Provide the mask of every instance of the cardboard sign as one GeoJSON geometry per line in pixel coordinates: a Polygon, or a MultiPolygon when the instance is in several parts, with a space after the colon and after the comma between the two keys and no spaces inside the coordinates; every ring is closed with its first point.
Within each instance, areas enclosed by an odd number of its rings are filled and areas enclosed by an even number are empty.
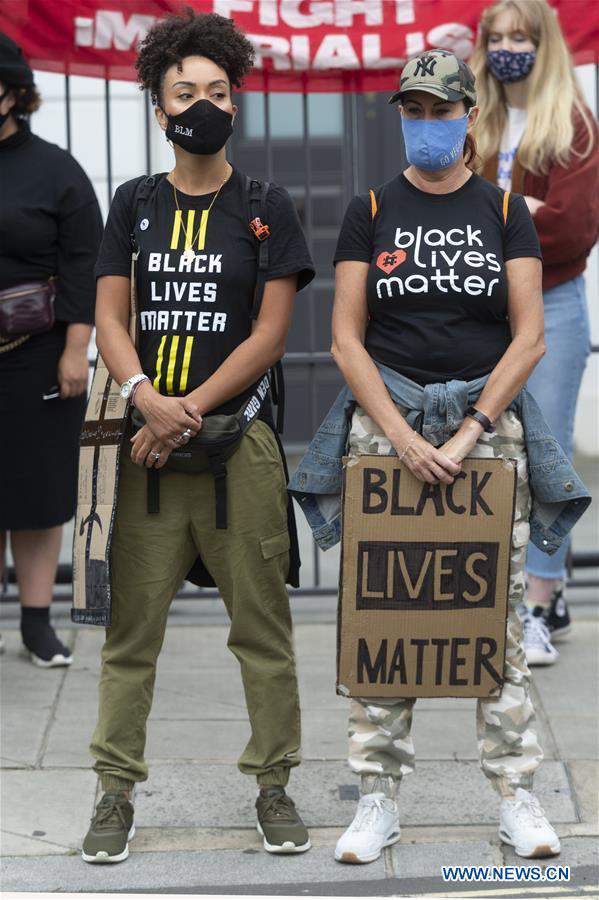
{"type": "Polygon", "coordinates": [[[350,697],[489,697],[502,693],[510,558],[516,487],[516,468],[512,460],[466,459],[453,485],[431,485],[415,478],[395,457],[367,456],[345,461],[341,571],[337,647],[337,692],[350,697]]]}
{"type": "MultiPolygon", "coordinates": [[[[81,433],[78,484],[78,498],[73,537],[73,605],[70,618],[76,623],[106,626],[111,625],[111,589],[110,552],[113,525],[117,502],[120,453],[127,425],[129,402],[121,396],[119,385],[112,377],[100,353],[98,353],[83,427],[81,433]]],[[[137,348],[137,312],[136,265],[139,252],[135,251],[131,257],[129,326],[129,334],[133,343],[137,348]]]]}
{"type": "Polygon", "coordinates": [[[127,401],[121,397],[119,386],[111,377],[102,358],[98,355],[84,423],[80,437],[80,450],[78,484],[78,498],[73,541],[73,608],[70,615],[76,623],[110,625],[110,548],[117,493],[120,449],[126,426],[127,401]]]}

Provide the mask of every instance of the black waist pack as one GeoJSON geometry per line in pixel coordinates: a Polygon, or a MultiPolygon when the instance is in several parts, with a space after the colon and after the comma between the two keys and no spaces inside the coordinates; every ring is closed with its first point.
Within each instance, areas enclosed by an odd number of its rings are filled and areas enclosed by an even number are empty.
{"type": "Polygon", "coordinates": [[[5,339],[13,339],[45,332],[51,329],[55,321],[54,306],[56,293],[55,278],[51,277],[48,281],[40,282],[32,282],[0,290],[0,335],[5,339]]]}
{"type": "MultiPolygon", "coordinates": [[[[256,419],[268,395],[270,384],[267,374],[255,386],[252,395],[235,414],[226,415],[218,414],[203,418],[201,430],[185,444],[172,450],[163,469],[188,474],[196,474],[206,471],[211,471],[214,477],[215,487],[216,529],[227,529],[227,502],[226,479],[227,475],[226,462],[237,450],[244,435],[256,419]]],[[[148,470],[147,513],[159,513],[159,482],[160,470],[152,468],[148,470]]],[[[131,408],[131,421],[135,432],[146,424],[144,417],[136,407],[131,408]]]]}

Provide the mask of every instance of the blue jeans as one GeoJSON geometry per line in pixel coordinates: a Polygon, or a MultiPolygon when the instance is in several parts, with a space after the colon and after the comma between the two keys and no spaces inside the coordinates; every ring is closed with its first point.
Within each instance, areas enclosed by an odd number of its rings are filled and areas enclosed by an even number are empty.
{"type": "MultiPolygon", "coordinates": [[[[590,350],[590,333],[584,279],[583,274],[544,292],[545,335],[546,353],[530,377],[527,387],[537,402],[551,430],[570,459],[573,452],[573,434],[577,399],[585,366],[590,350]]],[[[565,564],[569,543],[565,540],[559,550],[551,556],[545,554],[533,545],[529,544],[526,569],[528,573],[549,579],[563,579],[566,573],[565,564]]]]}

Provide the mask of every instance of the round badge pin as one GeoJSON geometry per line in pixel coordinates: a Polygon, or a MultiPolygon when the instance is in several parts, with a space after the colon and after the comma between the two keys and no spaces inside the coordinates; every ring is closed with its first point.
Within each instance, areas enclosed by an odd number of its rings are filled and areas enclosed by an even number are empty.
{"type": "Polygon", "coordinates": [[[146,218],[145,218],[141,220],[140,225],[140,229],[143,231],[147,230],[150,224],[148,219],[146,218]]]}

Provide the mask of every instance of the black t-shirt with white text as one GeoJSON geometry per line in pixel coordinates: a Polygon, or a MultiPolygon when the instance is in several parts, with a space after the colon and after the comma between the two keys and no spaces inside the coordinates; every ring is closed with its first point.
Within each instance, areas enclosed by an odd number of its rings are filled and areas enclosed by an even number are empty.
{"type": "MultiPolygon", "coordinates": [[[[138,350],[143,371],[151,379],[156,390],[165,395],[184,396],[202,384],[251,333],[251,315],[256,282],[258,242],[249,229],[245,176],[234,169],[208,213],[214,194],[191,196],[177,191],[178,210],[173,186],[164,176],[137,214],[134,233],[140,250],[137,262],[138,350]],[[184,250],[193,249],[193,259],[184,250]]],[[[265,220],[272,234],[268,240],[269,264],[266,281],[297,273],[298,291],[314,277],[313,265],[294,204],[286,190],[272,183],[267,194],[265,220]]],[[[111,206],[95,271],[96,277],[107,275],[130,276],[134,193],[141,180],[137,178],[118,187],[111,206]]],[[[251,388],[211,412],[234,413],[250,393],[251,388]]]]}
{"type": "Polygon", "coordinates": [[[451,380],[471,380],[491,372],[507,348],[511,339],[507,315],[508,292],[505,261],[521,257],[542,257],[534,224],[522,195],[509,194],[507,224],[503,225],[503,190],[474,173],[457,191],[432,195],[413,186],[403,173],[376,190],[377,210],[373,220],[370,194],[358,195],[350,202],[340,231],[334,262],[352,260],[370,263],[366,287],[369,318],[364,345],[372,358],[423,385],[451,380]]]}

